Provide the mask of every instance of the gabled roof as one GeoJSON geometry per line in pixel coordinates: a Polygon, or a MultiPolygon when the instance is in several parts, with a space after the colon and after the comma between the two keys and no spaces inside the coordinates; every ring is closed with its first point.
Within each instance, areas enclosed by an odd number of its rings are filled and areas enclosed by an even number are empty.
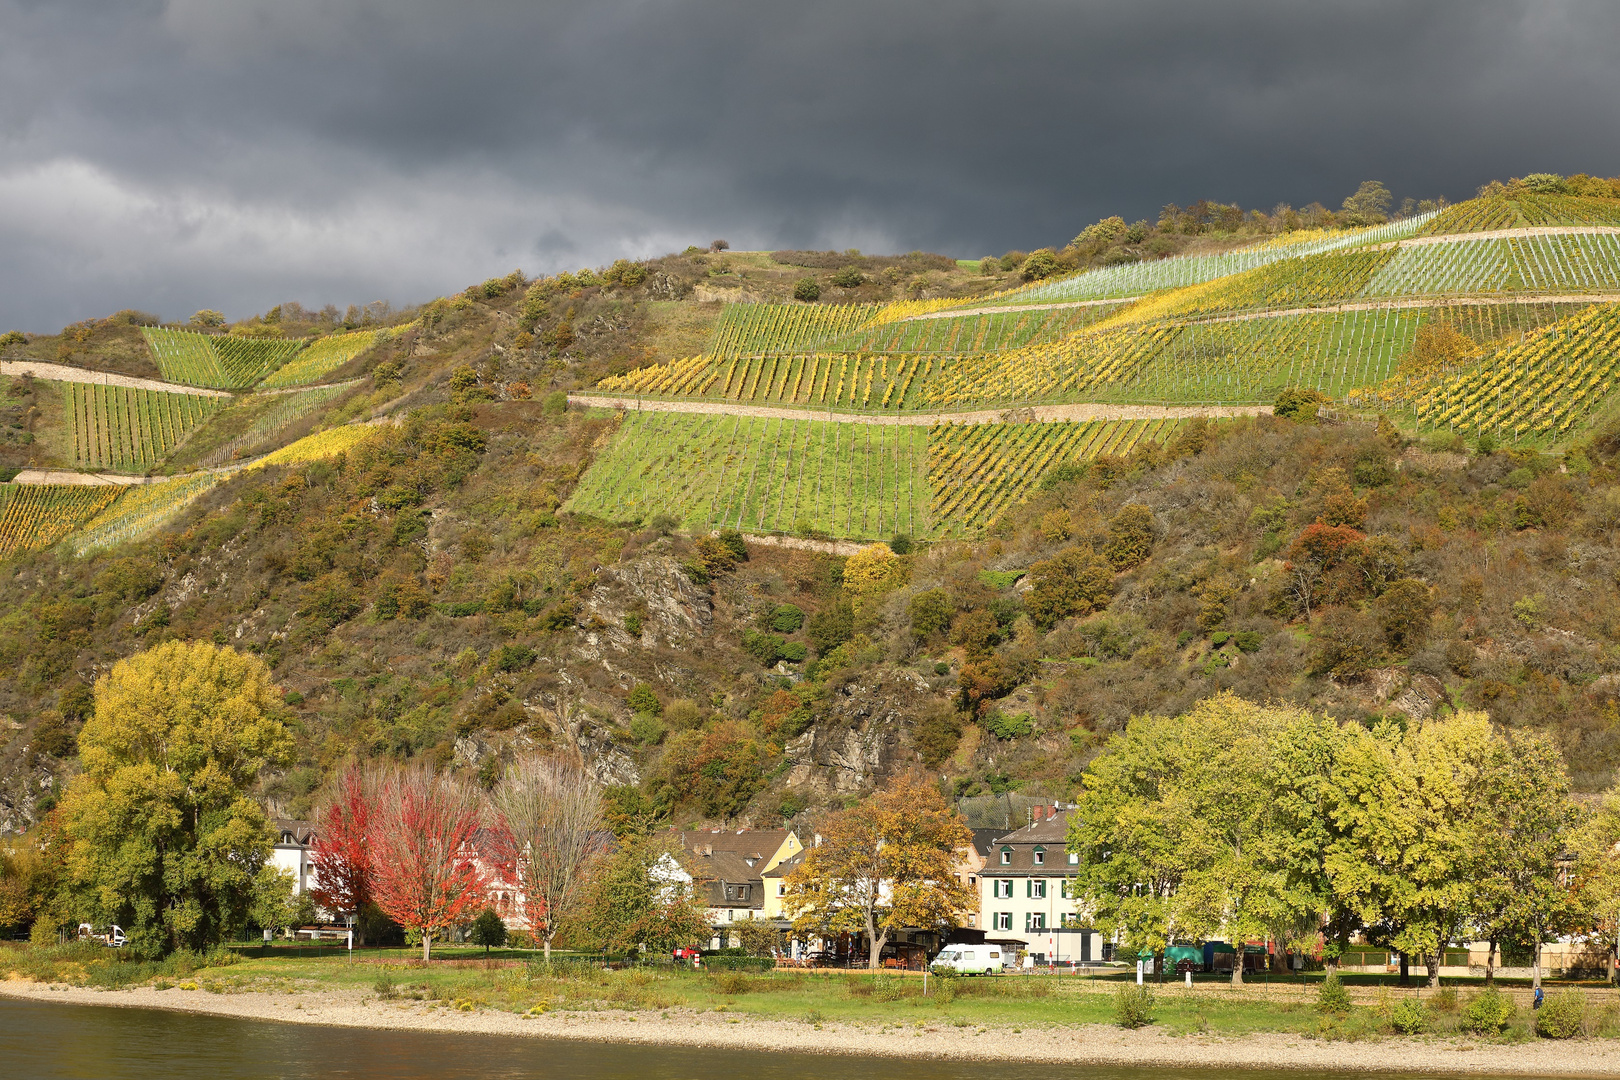
{"type": "Polygon", "coordinates": [[[973,839],[972,843],[975,850],[981,857],[988,857],[995,842],[1006,830],[998,828],[976,828],[971,830],[973,839]]]}
{"type": "Polygon", "coordinates": [[[1004,832],[995,838],[994,846],[1027,844],[1028,845],[1041,844],[1049,847],[1054,844],[1061,846],[1066,842],[1068,822],[1073,811],[1053,813],[1012,832],[1004,832]]]}
{"type": "Polygon", "coordinates": [[[807,848],[790,857],[783,860],[770,870],[764,872],[763,877],[769,879],[784,878],[793,870],[802,864],[808,852],[807,848]]]}
{"type": "Polygon", "coordinates": [[[716,855],[724,853],[735,855],[746,860],[751,859],[757,863],[769,860],[778,852],[789,836],[789,831],[785,829],[753,830],[734,830],[684,830],[677,834],[681,844],[689,853],[703,855],[706,851],[716,855]]]}
{"type": "Polygon", "coordinates": [[[314,841],[314,826],[312,822],[296,819],[274,818],[271,823],[277,832],[276,846],[294,845],[304,847],[311,845],[314,841]]]}

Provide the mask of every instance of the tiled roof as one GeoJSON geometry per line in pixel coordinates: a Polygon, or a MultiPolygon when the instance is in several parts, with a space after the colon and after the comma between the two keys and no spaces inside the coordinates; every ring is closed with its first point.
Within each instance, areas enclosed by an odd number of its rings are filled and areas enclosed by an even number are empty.
{"type": "Polygon", "coordinates": [[[788,837],[788,829],[771,829],[767,830],[694,830],[682,831],[677,834],[681,844],[687,851],[697,853],[709,848],[717,855],[723,852],[758,860],[768,860],[779,850],[788,837]]]}

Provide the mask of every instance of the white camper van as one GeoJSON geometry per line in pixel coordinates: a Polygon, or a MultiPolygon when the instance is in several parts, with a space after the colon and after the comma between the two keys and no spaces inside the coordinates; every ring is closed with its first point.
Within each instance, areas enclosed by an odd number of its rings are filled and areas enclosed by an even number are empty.
{"type": "Polygon", "coordinates": [[[952,944],[945,947],[933,960],[934,968],[962,974],[988,974],[999,973],[1003,967],[1003,951],[1001,945],[981,944],[952,944]]]}

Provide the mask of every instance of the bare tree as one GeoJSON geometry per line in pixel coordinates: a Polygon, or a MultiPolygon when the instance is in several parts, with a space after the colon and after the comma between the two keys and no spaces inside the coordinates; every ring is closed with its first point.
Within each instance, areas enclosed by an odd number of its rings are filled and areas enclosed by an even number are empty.
{"type": "Polygon", "coordinates": [[[524,758],[512,764],[490,797],[497,819],[493,834],[496,862],[519,886],[530,927],[541,941],[547,961],[560,924],[581,904],[587,882],[605,850],[605,829],[601,812],[601,788],[578,765],[553,758],[524,758]]]}

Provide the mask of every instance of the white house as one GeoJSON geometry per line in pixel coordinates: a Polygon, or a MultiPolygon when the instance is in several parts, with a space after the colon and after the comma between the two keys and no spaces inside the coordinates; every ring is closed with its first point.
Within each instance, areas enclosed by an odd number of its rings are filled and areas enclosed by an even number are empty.
{"type": "Polygon", "coordinates": [[[1084,923],[1076,913],[1070,877],[1078,860],[1066,852],[1067,815],[1054,805],[1033,808],[1034,820],[1025,827],[999,837],[990,844],[985,864],[978,874],[981,911],[979,922],[990,941],[998,938],[1022,940],[1035,963],[1081,964],[1102,962],[1102,936],[1084,923]]]}
{"type": "Polygon", "coordinates": [[[294,894],[301,894],[307,891],[312,881],[313,867],[310,850],[314,842],[313,825],[305,821],[278,818],[271,821],[278,835],[272,849],[270,864],[291,875],[294,885],[294,894]]]}

